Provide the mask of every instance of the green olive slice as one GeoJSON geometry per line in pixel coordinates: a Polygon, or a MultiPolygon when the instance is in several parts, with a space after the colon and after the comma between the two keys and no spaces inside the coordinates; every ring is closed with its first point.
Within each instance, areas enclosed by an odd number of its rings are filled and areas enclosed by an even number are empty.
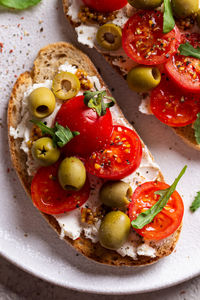
{"type": "Polygon", "coordinates": [[[107,50],[116,50],[120,48],[121,47],[122,39],[122,32],[120,27],[114,24],[107,24],[109,23],[102,25],[98,30],[96,38],[97,38],[97,43],[103,48],[107,50]]]}
{"type": "Polygon", "coordinates": [[[130,70],[127,76],[127,82],[130,88],[136,92],[147,92],[154,88],[160,83],[161,79],[161,75],[159,69],[156,67],[145,66],[139,65],[130,70]]]}
{"type": "Polygon", "coordinates": [[[129,200],[131,198],[132,194],[132,189],[129,184],[122,181],[118,181],[114,182],[105,182],[100,191],[100,199],[106,206],[114,208],[125,209],[128,205],[130,203],[129,200]]]}
{"type": "Polygon", "coordinates": [[[41,87],[36,89],[29,95],[28,100],[29,109],[31,113],[31,114],[37,118],[44,118],[48,116],[54,111],[56,102],[55,97],[51,90],[45,87],[41,87]]]}
{"type": "Polygon", "coordinates": [[[53,145],[53,141],[51,138],[47,137],[43,137],[35,141],[31,149],[33,158],[38,161],[40,165],[44,166],[48,166],[53,164],[59,159],[60,153],[59,149],[53,145]]]}
{"type": "Polygon", "coordinates": [[[53,92],[57,98],[63,100],[67,100],[72,98],[76,96],[80,89],[80,82],[76,75],[73,74],[69,72],[60,72],[54,77],[52,87],[53,92]]]}
{"type": "Polygon", "coordinates": [[[129,4],[138,9],[151,9],[159,7],[162,4],[163,0],[128,0],[129,4]]]}
{"type": "Polygon", "coordinates": [[[172,7],[174,15],[178,18],[184,18],[189,16],[198,12],[199,6],[199,0],[172,0],[172,7]]]}
{"type": "Polygon", "coordinates": [[[131,223],[129,217],[124,213],[120,211],[112,211],[106,215],[102,221],[99,231],[99,236],[100,244],[104,247],[108,249],[115,250],[119,249],[126,241],[128,237],[130,231],[131,223]]]}
{"type": "Polygon", "coordinates": [[[61,185],[64,190],[73,190],[77,191],[81,189],[84,185],[86,180],[86,172],[85,167],[81,160],[76,157],[66,157],[61,163],[59,167],[58,173],[58,177],[60,185],[61,185]]]}

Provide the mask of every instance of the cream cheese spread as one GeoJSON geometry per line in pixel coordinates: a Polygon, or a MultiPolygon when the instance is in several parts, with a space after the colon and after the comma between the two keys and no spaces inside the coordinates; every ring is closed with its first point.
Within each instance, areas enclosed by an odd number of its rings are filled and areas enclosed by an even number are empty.
{"type": "MultiPolygon", "coordinates": [[[[96,224],[90,225],[81,223],[81,209],[84,207],[89,207],[92,211],[96,211],[101,205],[99,198],[99,191],[103,183],[103,180],[89,174],[89,179],[91,186],[96,187],[91,190],[90,196],[86,203],[81,207],[67,213],[54,216],[61,228],[60,238],[68,237],[75,240],[83,233],[85,237],[89,239],[94,243],[98,242],[98,230],[102,221],[98,220],[96,224]]],[[[39,87],[43,87],[52,88],[52,81],[48,80],[43,83],[38,84],[34,84],[28,88],[24,95],[22,103],[21,120],[17,128],[10,127],[10,135],[14,137],[15,139],[20,138],[22,139],[21,149],[27,154],[28,158],[26,163],[29,176],[34,175],[39,167],[39,165],[35,162],[31,156],[27,143],[30,139],[31,125],[30,121],[32,118],[28,108],[28,97],[33,90],[39,87]]],[[[146,181],[154,181],[158,177],[160,170],[158,165],[153,160],[149,153],[147,147],[143,145],[143,154],[141,163],[138,169],[132,174],[123,179],[126,182],[130,184],[133,190],[140,184],[146,181]]],[[[138,255],[145,255],[154,258],[156,250],[148,245],[148,243],[138,245],[138,236],[135,232],[131,231],[127,242],[119,249],[117,251],[120,255],[132,257],[133,259],[137,259],[138,255]]],[[[121,115],[120,109],[116,106],[111,108],[113,120],[113,124],[123,125],[132,128],[121,115]]],[[[62,103],[61,101],[57,99],[55,111],[48,117],[42,120],[44,123],[46,120],[48,126],[52,126],[55,116],[59,109],[62,103]]],[[[67,62],[59,67],[59,71],[66,71],[75,74],[77,70],[77,67],[73,66],[67,62]]],[[[90,80],[99,90],[103,88],[100,83],[98,78],[95,76],[87,76],[90,80]]],[[[84,93],[81,90],[79,94],[84,93]]]]}

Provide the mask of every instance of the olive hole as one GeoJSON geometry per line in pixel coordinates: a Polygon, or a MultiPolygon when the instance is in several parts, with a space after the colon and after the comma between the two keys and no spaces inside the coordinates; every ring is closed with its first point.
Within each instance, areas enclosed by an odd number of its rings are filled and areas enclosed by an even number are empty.
{"type": "Polygon", "coordinates": [[[105,39],[108,43],[113,44],[114,44],[115,40],[115,36],[111,33],[108,32],[104,34],[104,41],[105,39]]]}
{"type": "Polygon", "coordinates": [[[68,80],[64,80],[61,82],[62,90],[64,90],[66,92],[70,91],[72,89],[72,85],[70,81],[68,80]]]}
{"type": "Polygon", "coordinates": [[[152,75],[155,80],[158,80],[159,78],[159,70],[156,68],[152,68],[152,75]]]}
{"type": "Polygon", "coordinates": [[[43,114],[48,113],[49,110],[47,106],[43,105],[39,106],[38,106],[36,110],[39,114],[43,114]]]}
{"type": "Polygon", "coordinates": [[[47,152],[44,146],[42,149],[39,149],[40,153],[40,155],[46,155],[46,151],[47,152]]]}
{"type": "Polygon", "coordinates": [[[69,185],[65,185],[65,190],[71,190],[76,191],[77,190],[76,187],[69,185]]]}

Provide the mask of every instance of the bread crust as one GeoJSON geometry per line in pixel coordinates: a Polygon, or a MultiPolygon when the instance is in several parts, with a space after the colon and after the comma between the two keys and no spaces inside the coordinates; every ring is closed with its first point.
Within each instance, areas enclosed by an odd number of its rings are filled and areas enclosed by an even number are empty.
{"type": "MultiPolygon", "coordinates": [[[[199,151],[200,151],[200,145],[198,144],[197,144],[194,133],[194,129],[192,128],[192,124],[184,127],[172,127],[172,130],[187,144],[193,148],[199,151]]],[[[121,67],[117,66],[113,63],[119,56],[115,56],[113,55],[111,56],[107,53],[100,52],[102,51],[94,45],[94,47],[98,52],[102,54],[108,63],[125,79],[126,77],[123,72],[120,68],[121,67]]],[[[63,4],[63,7],[66,18],[69,20],[73,27],[77,27],[79,24],[75,22],[74,23],[68,15],[67,15],[69,4],[69,0],[62,0],[63,4]]]]}
{"type": "MultiPolygon", "coordinates": [[[[41,83],[48,79],[52,79],[57,72],[59,65],[60,65],[67,61],[71,64],[74,64],[81,68],[85,69],[90,76],[94,75],[98,77],[102,85],[106,86],[96,69],[87,56],[70,44],[62,42],[49,45],[40,50],[34,64],[32,72],[26,72],[20,75],[13,88],[8,107],[8,133],[10,132],[10,127],[16,128],[21,119],[21,107],[24,94],[28,87],[29,86],[35,83],[41,83]]],[[[138,256],[138,260],[134,260],[128,256],[124,257],[114,251],[108,250],[104,248],[98,243],[94,244],[82,234],[80,238],[76,240],[73,240],[67,237],[64,238],[73,248],[84,255],[88,258],[100,263],[117,266],[141,266],[151,264],[163,257],[169,255],[174,249],[179,237],[181,229],[181,225],[176,232],[167,239],[166,243],[160,246],[152,241],[151,246],[156,249],[156,257],[152,258],[147,256],[138,256]]],[[[30,192],[32,177],[28,176],[26,165],[26,154],[20,149],[21,139],[15,139],[8,134],[10,153],[14,167],[23,186],[29,196],[31,197],[31,192],[30,192]]],[[[56,219],[52,216],[42,213],[41,213],[54,230],[60,235],[61,229],[56,219]]],[[[164,180],[161,172],[158,177],[158,180],[164,180]]],[[[120,110],[120,115],[125,121],[125,118],[120,110]]],[[[109,90],[106,91],[110,94],[109,90]]]]}

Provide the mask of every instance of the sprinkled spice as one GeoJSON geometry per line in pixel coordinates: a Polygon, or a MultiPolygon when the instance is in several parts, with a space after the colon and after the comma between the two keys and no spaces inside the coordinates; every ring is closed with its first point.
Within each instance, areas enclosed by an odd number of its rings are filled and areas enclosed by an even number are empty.
{"type": "Polygon", "coordinates": [[[78,69],[75,75],[77,76],[80,82],[81,86],[82,89],[85,90],[89,90],[93,88],[93,84],[91,82],[88,78],[88,75],[86,71],[79,69],[78,69]]]}
{"type": "Polygon", "coordinates": [[[0,53],[2,53],[3,49],[3,43],[0,43],[0,53]]]}
{"type": "Polygon", "coordinates": [[[93,10],[93,9],[83,6],[82,6],[80,11],[78,15],[79,18],[82,23],[97,23],[98,25],[102,25],[109,22],[114,20],[116,16],[116,12],[106,13],[98,12],[93,10]]]}
{"type": "Polygon", "coordinates": [[[43,135],[41,129],[36,125],[34,125],[31,131],[30,138],[30,139],[27,143],[27,144],[29,148],[29,150],[32,146],[33,142],[42,137],[43,135]]]}
{"type": "Polygon", "coordinates": [[[106,209],[102,206],[100,206],[96,211],[92,211],[88,206],[86,207],[81,209],[81,221],[82,223],[93,224],[97,222],[99,220],[103,218],[106,213],[105,210],[106,209]]]}
{"type": "Polygon", "coordinates": [[[176,22],[177,26],[182,30],[185,30],[192,29],[195,23],[195,19],[196,17],[197,16],[193,15],[191,16],[190,16],[186,18],[177,19],[176,22]]]}

